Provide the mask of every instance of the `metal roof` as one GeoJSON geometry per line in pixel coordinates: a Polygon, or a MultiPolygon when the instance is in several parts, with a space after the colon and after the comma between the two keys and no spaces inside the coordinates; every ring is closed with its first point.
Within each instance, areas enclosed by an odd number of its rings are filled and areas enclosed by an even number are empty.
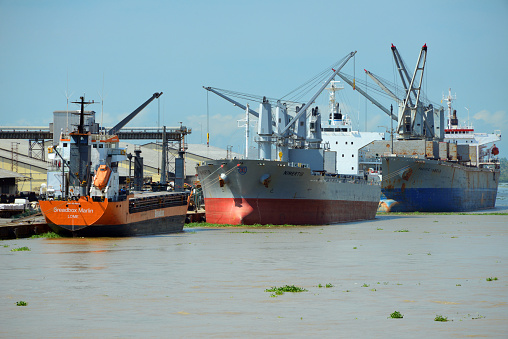
{"type": "Polygon", "coordinates": [[[29,179],[29,178],[21,174],[7,170],[3,169],[0,169],[0,179],[13,178],[25,179],[29,179]]]}

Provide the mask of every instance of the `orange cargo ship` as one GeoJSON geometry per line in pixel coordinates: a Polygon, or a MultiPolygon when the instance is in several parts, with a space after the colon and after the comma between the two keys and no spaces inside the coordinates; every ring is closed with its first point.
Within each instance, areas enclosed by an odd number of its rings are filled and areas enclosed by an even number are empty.
{"type": "Polygon", "coordinates": [[[40,207],[49,226],[58,233],[63,233],[81,236],[126,236],[160,234],[178,232],[182,231],[187,211],[189,194],[184,192],[160,192],[154,193],[146,192],[127,195],[123,201],[95,201],[88,196],[81,197],[77,200],[39,200],[40,207]]]}
{"type": "MultiPolygon", "coordinates": [[[[137,192],[131,193],[120,187],[118,167],[120,162],[127,159],[126,150],[118,147],[119,137],[114,134],[123,126],[119,124],[106,134],[94,134],[86,130],[84,124],[84,106],[93,102],[85,102],[81,96],[81,103],[80,122],[76,131],[61,136],[59,145],[49,149],[49,157],[52,161],[53,168],[48,171],[48,190],[46,198],[39,200],[39,205],[48,225],[56,232],[74,236],[127,236],[160,234],[178,232],[182,231],[185,221],[189,200],[189,192],[137,192]]],[[[138,109],[138,112],[162,93],[156,93],[138,109]]],[[[126,125],[125,119],[121,124],[126,125]]]]}

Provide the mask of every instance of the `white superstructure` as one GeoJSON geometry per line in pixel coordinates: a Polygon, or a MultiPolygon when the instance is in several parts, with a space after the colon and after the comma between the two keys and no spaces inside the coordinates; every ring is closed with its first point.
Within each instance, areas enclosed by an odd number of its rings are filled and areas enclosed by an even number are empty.
{"type": "Polygon", "coordinates": [[[344,174],[358,175],[362,174],[358,165],[359,153],[360,148],[375,140],[384,140],[384,133],[380,132],[362,132],[353,130],[352,124],[351,120],[347,114],[342,114],[339,103],[336,103],[335,92],[344,88],[340,81],[332,81],[327,89],[329,92],[329,101],[330,113],[328,119],[322,121],[321,125],[323,142],[328,145],[331,151],[335,151],[337,155],[336,159],[337,167],[336,169],[337,173],[344,174]]]}

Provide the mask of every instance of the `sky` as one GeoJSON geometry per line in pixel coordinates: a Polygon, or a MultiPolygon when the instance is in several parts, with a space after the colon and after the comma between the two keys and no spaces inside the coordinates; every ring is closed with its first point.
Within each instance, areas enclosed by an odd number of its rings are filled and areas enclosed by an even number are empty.
{"type": "MultiPolygon", "coordinates": [[[[208,86],[277,98],[283,96],[352,51],[358,52],[342,71],[365,79],[364,68],[387,79],[396,81],[390,45],[395,44],[412,73],[423,43],[428,45],[428,51],[423,85],[428,99],[439,103],[450,87],[457,99],[452,103],[462,121],[469,119],[477,132],[508,132],[507,94],[508,90],[508,0],[348,1],[295,0],[217,1],[112,1],[0,0],[0,126],[49,126],[54,110],[66,110],[68,100],[75,101],[81,96],[100,103],[89,106],[106,127],[112,127],[156,92],[164,92],[159,100],[151,103],[127,127],[187,126],[193,130],[187,141],[191,143],[206,143],[206,131],[210,132],[210,144],[225,149],[230,144],[236,153],[244,150],[244,129],[238,127],[237,120],[244,118],[244,111],[202,88],[208,86]]],[[[349,88],[342,91],[347,100],[356,127],[361,130],[384,131],[389,124],[388,116],[349,88]]],[[[498,144],[501,157],[508,157],[508,136],[498,144]]],[[[315,103],[326,105],[327,96],[323,95],[315,103]]],[[[249,103],[256,111],[259,104],[249,103]]],[[[69,109],[77,109],[77,105],[69,104],[69,109]]]]}

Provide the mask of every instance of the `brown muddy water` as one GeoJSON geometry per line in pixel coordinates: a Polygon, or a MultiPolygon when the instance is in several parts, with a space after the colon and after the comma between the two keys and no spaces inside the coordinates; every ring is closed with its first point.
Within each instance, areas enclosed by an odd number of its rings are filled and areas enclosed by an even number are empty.
{"type": "Polygon", "coordinates": [[[419,337],[508,337],[508,215],[450,215],[396,216],[383,215],[372,221],[325,226],[282,228],[187,228],[181,234],[147,237],[95,239],[21,239],[0,241],[0,337],[68,337],[79,338],[102,337],[205,337],[228,338],[251,337],[385,337],[396,338],[419,337]],[[274,297],[265,288],[293,285],[309,290],[301,293],[287,293],[274,297]],[[403,319],[389,319],[394,310],[403,313],[403,319]],[[448,318],[448,322],[433,321],[437,314],[448,318]],[[26,245],[31,251],[10,251],[26,245]],[[25,301],[28,306],[16,306],[17,301],[25,301]]]}

